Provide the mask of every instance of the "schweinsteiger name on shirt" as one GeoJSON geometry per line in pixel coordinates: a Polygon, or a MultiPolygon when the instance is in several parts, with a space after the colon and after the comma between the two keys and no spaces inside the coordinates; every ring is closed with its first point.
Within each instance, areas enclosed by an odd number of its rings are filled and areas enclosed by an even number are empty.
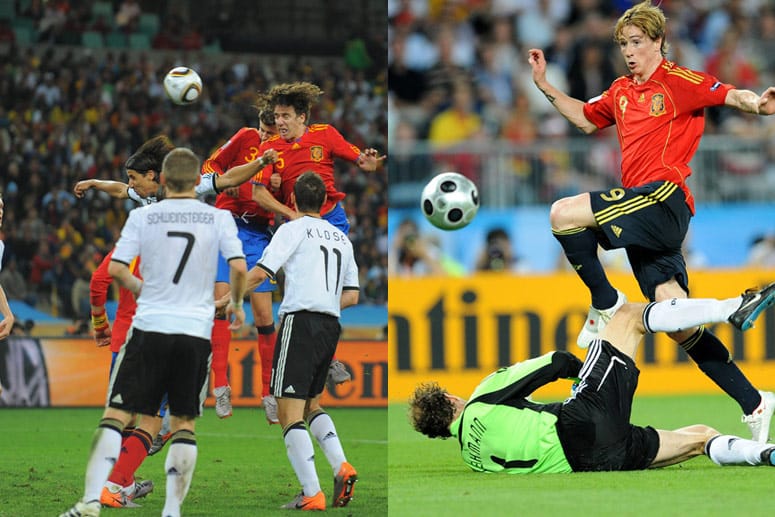
{"type": "Polygon", "coordinates": [[[163,212],[159,213],[152,213],[146,214],[147,224],[172,223],[180,223],[184,224],[189,223],[214,224],[214,216],[212,213],[200,212],[163,212]]]}

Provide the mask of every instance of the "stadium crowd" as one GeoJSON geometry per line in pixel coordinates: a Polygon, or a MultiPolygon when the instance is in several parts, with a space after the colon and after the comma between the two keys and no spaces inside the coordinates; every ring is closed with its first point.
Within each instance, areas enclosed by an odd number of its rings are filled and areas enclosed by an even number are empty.
{"type": "MultiPolygon", "coordinates": [[[[383,73],[348,68],[341,59],[197,53],[182,55],[170,52],[97,51],[78,46],[18,45],[13,43],[0,47],[0,156],[0,190],[6,205],[2,239],[6,245],[4,271],[17,272],[17,296],[43,310],[74,320],[89,319],[89,275],[114,244],[128,213],[136,205],[130,201],[113,199],[92,189],[82,201],[75,198],[71,189],[78,180],[93,178],[126,181],[123,163],[144,141],[158,134],[167,134],[176,146],[190,147],[204,160],[241,126],[258,126],[257,113],[251,105],[258,93],[278,82],[306,80],[320,85],[325,94],[312,113],[312,123],[331,123],[350,141],[362,148],[387,149],[386,90],[383,73]],[[205,85],[202,98],[193,106],[175,106],[166,99],[160,82],[167,70],[182,63],[199,71],[205,85]]],[[[384,167],[372,174],[363,174],[356,165],[336,161],[338,187],[347,194],[344,203],[352,225],[351,234],[361,275],[361,303],[385,303],[387,294],[387,173],[384,167]]]]}
{"type": "MultiPolygon", "coordinates": [[[[422,181],[435,172],[455,169],[478,181],[489,173],[481,157],[508,148],[509,176],[527,178],[526,187],[537,191],[522,197],[528,202],[546,203],[569,193],[611,186],[618,177],[619,157],[614,147],[597,146],[595,142],[612,137],[613,133],[604,130],[575,154],[558,152],[577,133],[554,109],[534,85],[527,59],[529,48],[543,48],[548,60],[547,76],[558,88],[581,100],[599,95],[618,76],[628,73],[611,33],[616,20],[636,0],[491,0],[487,1],[393,0],[389,1],[389,96],[390,112],[391,184],[422,181]],[[428,145],[436,169],[425,155],[402,151],[428,145]],[[552,141],[553,152],[535,151],[537,145],[552,141]]],[[[724,82],[759,92],[775,81],[775,5],[765,0],[708,1],[665,0],[658,2],[668,18],[667,42],[671,45],[668,58],[687,68],[708,71],[724,82]]],[[[706,134],[728,134],[754,139],[775,134],[775,122],[769,117],[753,117],[732,110],[714,109],[708,112],[706,134]]],[[[722,163],[724,171],[736,176],[728,187],[740,191],[739,177],[769,169],[775,181],[775,154],[768,148],[764,156],[737,156],[722,163]]]]}

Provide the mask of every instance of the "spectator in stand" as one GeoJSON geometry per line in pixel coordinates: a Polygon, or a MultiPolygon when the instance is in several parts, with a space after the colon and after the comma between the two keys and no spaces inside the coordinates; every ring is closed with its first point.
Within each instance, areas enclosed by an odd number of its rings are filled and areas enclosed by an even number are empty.
{"type": "Polygon", "coordinates": [[[419,143],[417,139],[417,131],[411,123],[404,121],[399,121],[395,129],[395,141],[390,145],[391,153],[390,160],[391,176],[399,178],[403,181],[421,181],[429,175],[433,170],[433,165],[429,156],[425,153],[418,153],[417,150],[419,143]]]}
{"type": "Polygon", "coordinates": [[[705,71],[709,74],[714,76],[724,83],[734,84],[740,88],[753,89],[758,89],[760,85],[757,71],[746,55],[741,52],[738,46],[740,35],[735,28],[731,26],[722,36],[717,49],[707,59],[705,63],[705,71]]]}
{"type": "MultiPolygon", "coordinates": [[[[269,61],[247,58],[241,74],[232,73],[232,61],[227,54],[197,56],[203,66],[199,69],[207,86],[199,102],[183,110],[171,105],[164,96],[159,79],[176,63],[165,55],[151,62],[141,53],[87,52],[77,47],[56,52],[34,46],[23,48],[12,45],[3,56],[4,73],[0,77],[0,183],[6,192],[6,214],[9,221],[15,216],[14,232],[8,232],[7,258],[15,258],[33,296],[37,295],[39,309],[48,310],[57,276],[51,270],[62,249],[75,260],[91,239],[103,255],[111,249],[133,203],[107,199],[92,189],[73,214],[70,202],[59,200],[59,184],[71,185],[80,178],[120,181],[125,178],[122,166],[132,151],[155,134],[177,130],[175,140],[179,145],[190,147],[201,157],[211,154],[213,143],[222,141],[237,127],[250,124],[249,107],[258,85],[293,78],[280,59],[269,61]],[[46,73],[54,73],[54,84],[62,94],[50,107],[44,101],[34,101],[36,89],[42,94],[46,73]],[[55,234],[66,217],[84,240],[80,244],[64,243],[55,234]]],[[[315,109],[327,115],[318,117],[347,128],[354,144],[366,142],[379,148],[386,148],[385,84],[372,70],[359,77],[325,60],[311,60],[305,64],[305,75],[324,85],[330,93],[325,104],[315,109]]],[[[384,168],[371,174],[366,190],[373,180],[380,188],[374,190],[378,208],[386,205],[387,172],[384,168]]],[[[372,204],[353,203],[352,221],[376,220],[378,212],[372,204]]],[[[67,27],[83,23],[83,9],[71,9],[67,27]]],[[[44,3],[32,0],[28,12],[42,19],[44,3]]],[[[366,271],[375,264],[375,257],[356,258],[366,271]]],[[[345,164],[335,164],[336,181],[350,169],[345,164]]],[[[363,185],[344,183],[344,188],[367,195],[363,185]]],[[[60,297],[71,299],[70,293],[57,293],[60,297]]],[[[379,229],[385,232],[386,222],[379,229]]]]}
{"type": "Polygon", "coordinates": [[[457,81],[452,88],[452,103],[450,107],[432,118],[428,140],[437,148],[444,148],[467,141],[482,128],[482,120],[475,110],[474,101],[475,103],[474,92],[470,84],[465,81],[457,81]]]}
{"type": "Polygon", "coordinates": [[[13,256],[5,262],[7,263],[1,265],[0,276],[0,283],[5,291],[7,298],[13,300],[18,300],[23,301],[29,305],[35,306],[36,298],[34,294],[29,291],[26,281],[18,268],[18,260],[13,256]]]}
{"type": "Polygon", "coordinates": [[[119,29],[125,32],[130,33],[135,31],[139,18],[142,13],[142,9],[137,0],[122,0],[122,1],[115,15],[115,26],[119,29]]]}

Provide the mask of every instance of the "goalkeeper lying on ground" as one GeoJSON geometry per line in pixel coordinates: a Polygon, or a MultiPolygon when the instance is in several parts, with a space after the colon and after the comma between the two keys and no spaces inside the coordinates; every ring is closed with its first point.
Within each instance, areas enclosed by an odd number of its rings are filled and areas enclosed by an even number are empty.
{"type": "Polygon", "coordinates": [[[416,430],[430,437],[455,438],[459,441],[464,462],[475,471],[518,473],[633,470],[668,466],[705,453],[718,465],[775,465],[775,445],[724,435],[706,425],[694,425],[671,431],[631,425],[629,420],[639,373],[633,358],[644,333],[671,332],[701,324],[727,322],[742,330],[747,330],[762,311],[775,303],[775,282],[759,291],[749,290],[740,297],[725,300],[705,299],[677,299],[647,304],[625,304],[615,315],[598,339],[592,340],[584,363],[569,352],[557,351],[501,369],[485,378],[467,401],[449,393],[434,382],[418,385],[410,401],[410,418],[416,430]],[[578,378],[578,387],[566,402],[539,404],[528,398],[537,388],[560,378],[578,378]]]}

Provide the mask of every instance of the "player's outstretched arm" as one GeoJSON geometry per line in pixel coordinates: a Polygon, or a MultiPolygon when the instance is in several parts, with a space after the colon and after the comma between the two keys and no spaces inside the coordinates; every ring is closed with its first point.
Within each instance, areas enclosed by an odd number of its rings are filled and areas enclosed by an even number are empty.
{"type": "Polygon", "coordinates": [[[277,160],[278,154],[274,149],[267,149],[260,159],[228,169],[223,175],[215,176],[215,186],[218,191],[222,191],[229,188],[238,186],[247,181],[269,164],[273,163],[277,160]]]}
{"type": "Polygon", "coordinates": [[[725,101],[725,106],[734,108],[744,112],[762,115],[770,115],[775,114],[775,86],[770,86],[761,95],[749,90],[733,89],[728,92],[725,101]]]}
{"type": "Polygon", "coordinates": [[[8,303],[4,289],[0,285],[0,312],[3,318],[0,322],[0,339],[6,338],[12,331],[15,318],[8,303]]]}
{"type": "Polygon", "coordinates": [[[539,49],[529,49],[529,54],[528,61],[532,68],[532,74],[535,85],[546,97],[552,104],[559,113],[580,130],[587,134],[591,134],[597,130],[596,126],[585,117],[583,110],[584,102],[580,100],[573,98],[561,91],[548,82],[546,75],[546,61],[543,51],[539,49]]]}
{"type": "Polygon", "coordinates": [[[129,186],[125,183],[111,180],[99,180],[94,179],[90,180],[84,180],[77,182],[73,189],[74,194],[78,198],[83,198],[85,192],[92,188],[105,192],[112,197],[122,199],[128,198],[128,190],[129,186]]]}

